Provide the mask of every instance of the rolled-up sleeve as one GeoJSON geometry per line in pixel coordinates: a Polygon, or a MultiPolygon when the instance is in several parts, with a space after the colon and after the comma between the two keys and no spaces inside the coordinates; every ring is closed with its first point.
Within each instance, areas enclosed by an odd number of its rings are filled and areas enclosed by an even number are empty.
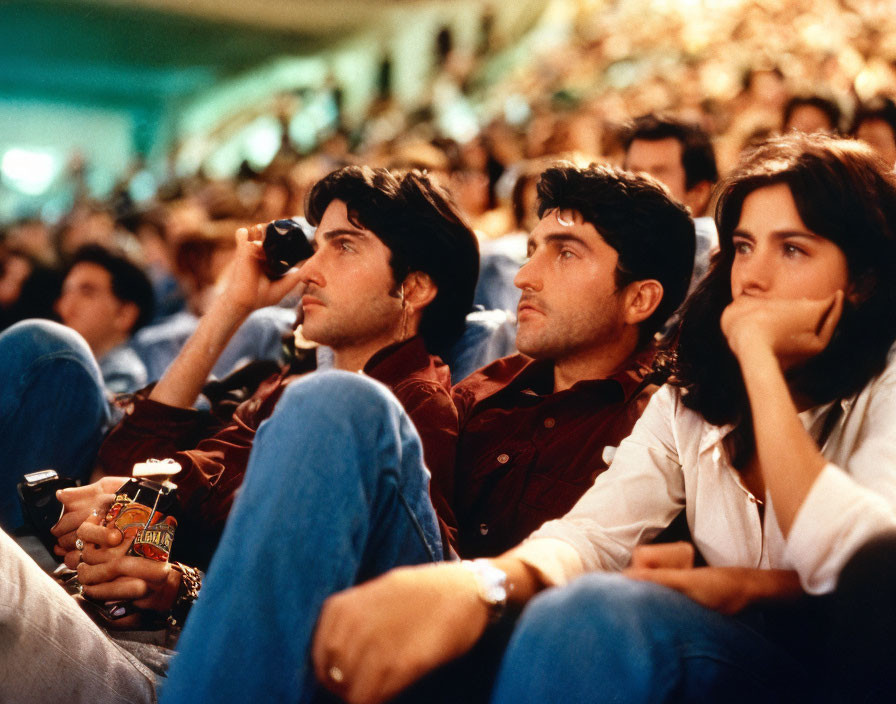
{"type": "Polygon", "coordinates": [[[804,589],[811,594],[825,593],[834,589],[839,574],[845,563],[856,550],[876,535],[889,530],[896,530],[896,512],[891,504],[879,494],[859,484],[836,465],[828,464],[813,484],[796,517],[786,543],[785,555],[798,572],[804,589]]]}
{"type": "Polygon", "coordinates": [[[799,573],[804,589],[811,593],[824,593],[833,589],[841,569],[856,550],[869,540],[884,532],[896,530],[896,369],[891,362],[886,371],[859,395],[844,419],[842,433],[828,463],[816,479],[796,516],[786,541],[785,556],[799,573]]]}

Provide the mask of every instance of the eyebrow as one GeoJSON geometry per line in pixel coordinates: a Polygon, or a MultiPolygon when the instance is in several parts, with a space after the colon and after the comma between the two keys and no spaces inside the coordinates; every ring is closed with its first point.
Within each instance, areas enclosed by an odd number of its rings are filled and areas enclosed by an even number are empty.
{"type": "MultiPolygon", "coordinates": [[[[777,240],[784,240],[789,238],[798,237],[811,240],[822,240],[826,238],[806,230],[797,230],[785,229],[773,231],[770,235],[777,240]]],[[[755,241],[756,239],[750,232],[740,229],[735,229],[731,234],[732,239],[739,238],[755,241]]]]}
{"type": "Polygon", "coordinates": [[[324,242],[330,242],[340,237],[350,237],[362,241],[368,239],[368,233],[363,231],[350,228],[336,228],[324,232],[316,231],[311,243],[312,249],[316,252],[320,245],[320,239],[322,238],[324,242]]]}
{"type": "MultiPolygon", "coordinates": [[[[577,235],[573,235],[567,232],[561,231],[554,233],[549,233],[543,236],[543,240],[545,244],[554,243],[571,243],[578,244],[591,251],[591,248],[585,239],[577,235]]],[[[532,248],[536,247],[536,242],[534,238],[530,237],[527,241],[527,248],[532,248]]]]}
{"type": "Polygon", "coordinates": [[[329,241],[339,237],[346,236],[353,237],[359,239],[364,239],[368,236],[366,232],[359,230],[348,228],[337,228],[321,233],[321,235],[325,241],[329,241]]]}

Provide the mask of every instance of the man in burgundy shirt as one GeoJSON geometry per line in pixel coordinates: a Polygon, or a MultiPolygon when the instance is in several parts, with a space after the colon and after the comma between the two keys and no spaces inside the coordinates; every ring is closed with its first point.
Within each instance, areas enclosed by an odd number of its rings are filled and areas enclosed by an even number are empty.
{"type": "Polygon", "coordinates": [[[182,561],[207,565],[242,480],[258,425],[271,414],[287,384],[295,378],[286,370],[264,382],[252,398],[237,407],[229,423],[217,423],[191,409],[201,386],[231,335],[253,309],[269,305],[300,282],[305,288],[300,309],[303,336],[333,349],[333,368],[364,373],[389,387],[409,414],[422,440],[426,465],[432,474],[431,495],[446,534],[455,527],[449,505],[453,484],[453,462],[457,420],[448,392],[450,385],[449,370],[435,354],[458,338],[471,303],[478,262],[476,238],[427,178],[414,172],[398,179],[383,170],[346,167],[317,183],[309,198],[308,220],[317,226],[314,255],[298,269],[271,283],[256,263],[254,231],[238,238],[237,261],[227,287],[203,318],[194,336],[153,390],[138,400],[100,448],[99,461],[105,474],[127,475],[134,464],[150,457],[172,457],[184,468],[175,478],[183,507],[176,552],[182,561]]]}
{"type": "MultiPolygon", "coordinates": [[[[174,552],[181,561],[207,566],[244,475],[258,426],[270,415],[293,376],[287,368],[267,380],[224,421],[191,408],[215,362],[235,330],[253,310],[275,302],[300,283],[305,288],[300,311],[303,337],[332,348],[334,369],[362,372],[389,387],[408,413],[422,439],[426,464],[432,475],[431,498],[443,521],[443,535],[454,529],[449,503],[453,485],[453,455],[457,427],[456,412],[449,395],[449,370],[434,353],[449,346],[462,333],[466,311],[470,310],[478,263],[476,238],[430,179],[416,172],[397,177],[382,169],[347,167],[321,180],[309,194],[308,220],[317,227],[314,256],[279,280],[269,281],[260,267],[262,226],[237,232],[237,258],[225,286],[176,360],[152,389],[138,395],[100,449],[98,459],[103,473],[118,477],[129,474],[134,463],[171,456],[183,467],[175,479],[183,509],[174,552]]],[[[68,510],[56,530],[72,567],[83,557],[73,550],[75,528],[95,495],[120,480],[110,480],[62,494],[68,510]]]]}

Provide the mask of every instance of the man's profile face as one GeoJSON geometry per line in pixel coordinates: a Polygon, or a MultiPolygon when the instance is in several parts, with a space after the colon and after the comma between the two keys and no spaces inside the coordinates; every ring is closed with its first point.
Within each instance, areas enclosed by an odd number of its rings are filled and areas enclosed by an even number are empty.
{"type": "Polygon", "coordinates": [[[307,285],[301,304],[303,312],[302,334],[307,339],[336,349],[381,341],[383,347],[397,340],[401,330],[402,308],[400,299],[395,293],[395,284],[389,263],[392,253],[374,233],[350,223],[345,202],[334,199],[327,208],[316,231],[314,240],[315,254],[301,266],[302,280],[307,285]]]}
{"type": "Polygon", "coordinates": [[[518,310],[517,348],[525,354],[538,358],[548,358],[558,361],[573,357],[580,352],[590,352],[617,339],[623,325],[623,298],[617,294],[615,275],[619,255],[578,212],[571,210],[549,210],[530,234],[528,245],[529,258],[515,278],[515,284],[522,292],[518,310]]]}
{"type": "Polygon", "coordinates": [[[682,162],[682,144],[672,136],[659,140],[649,140],[635,139],[631,143],[625,157],[624,168],[629,171],[646,173],[664,184],[669,190],[672,196],[680,202],[686,203],[687,192],[685,171],[682,162]]]}
{"type": "Polygon", "coordinates": [[[117,345],[117,339],[122,333],[126,334],[128,330],[122,330],[120,316],[124,303],[116,297],[112,290],[112,276],[103,266],[89,262],[81,262],[74,265],[64,280],[61,294],[56,303],[56,310],[64,324],[81,334],[93,351],[107,349],[111,340],[117,345]]]}

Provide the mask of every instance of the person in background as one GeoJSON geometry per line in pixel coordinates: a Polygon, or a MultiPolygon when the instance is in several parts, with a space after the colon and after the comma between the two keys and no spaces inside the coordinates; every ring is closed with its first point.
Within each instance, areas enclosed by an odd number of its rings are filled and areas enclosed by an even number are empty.
{"type": "Polygon", "coordinates": [[[872,100],[859,105],[853,119],[850,135],[867,143],[874,149],[891,169],[896,165],[896,104],[891,98],[880,96],[872,100]]]}
{"type": "Polygon", "coordinates": [[[623,167],[631,171],[647,173],[663,183],[674,197],[688,208],[694,221],[697,237],[697,244],[691,290],[707,273],[711,256],[718,248],[718,237],[713,219],[707,215],[712,189],[719,177],[713,146],[709,136],[700,126],[669,116],[650,113],[636,118],[624,128],[622,138],[625,151],[623,167]]]}
{"type": "Polygon", "coordinates": [[[141,268],[123,255],[97,244],[88,244],[78,249],[72,257],[55,308],[63,324],[79,333],[87,343],[98,363],[106,390],[111,395],[134,392],[148,383],[146,368],[138,356],[127,344],[133,334],[152,320],[154,313],[154,297],[151,282],[141,268]]]}
{"type": "Polygon", "coordinates": [[[820,95],[806,95],[790,97],[783,109],[782,124],[782,133],[797,131],[807,133],[820,132],[830,134],[839,134],[842,111],[834,100],[820,95]]]}

